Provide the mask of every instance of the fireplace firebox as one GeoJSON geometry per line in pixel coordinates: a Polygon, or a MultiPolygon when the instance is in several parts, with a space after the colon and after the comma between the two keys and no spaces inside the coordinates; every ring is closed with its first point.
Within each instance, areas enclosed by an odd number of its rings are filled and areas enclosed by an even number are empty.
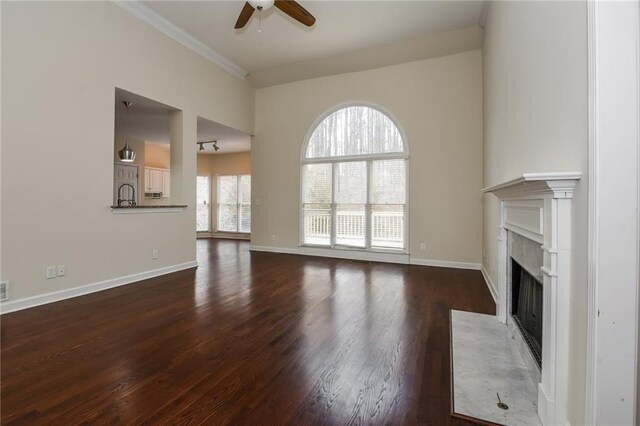
{"type": "Polygon", "coordinates": [[[531,274],[517,262],[512,257],[511,262],[512,295],[511,296],[511,314],[514,321],[523,336],[525,341],[538,365],[541,369],[542,340],[543,318],[543,285],[531,274]]]}

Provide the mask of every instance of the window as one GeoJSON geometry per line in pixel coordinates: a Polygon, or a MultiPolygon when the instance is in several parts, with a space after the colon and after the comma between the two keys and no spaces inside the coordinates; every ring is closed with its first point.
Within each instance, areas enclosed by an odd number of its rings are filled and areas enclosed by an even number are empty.
{"type": "Polygon", "coordinates": [[[219,176],[218,181],[217,204],[218,211],[217,230],[223,232],[234,232],[251,233],[251,175],[239,175],[237,176],[219,176]]]}
{"type": "Polygon", "coordinates": [[[350,106],[333,112],[321,121],[313,131],[307,143],[302,162],[301,244],[334,248],[353,248],[367,250],[385,250],[406,251],[406,170],[407,154],[404,141],[399,130],[389,117],[377,109],[365,106],[350,106]]]}
{"type": "Polygon", "coordinates": [[[196,232],[210,232],[210,176],[197,176],[196,195],[196,232]]]}

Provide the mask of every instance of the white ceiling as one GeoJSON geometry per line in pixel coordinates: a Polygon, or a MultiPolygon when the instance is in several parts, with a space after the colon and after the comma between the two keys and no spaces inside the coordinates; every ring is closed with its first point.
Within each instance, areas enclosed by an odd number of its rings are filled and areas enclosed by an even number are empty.
{"type": "Polygon", "coordinates": [[[144,1],[145,5],[248,72],[261,71],[296,63],[343,54],[379,45],[431,34],[453,31],[479,25],[484,1],[324,1],[300,0],[301,4],[317,18],[316,24],[310,29],[290,18],[274,7],[262,13],[262,32],[258,32],[258,15],[257,11],[243,30],[235,30],[234,25],[244,1],[144,1]]]}
{"type": "Polygon", "coordinates": [[[243,132],[203,118],[198,117],[197,126],[198,141],[218,140],[217,146],[221,149],[217,152],[213,149],[211,144],[204,144],[205,150],[202,152],[198,151],[198,154],[222,154],[251,151],[251,136],[243,132]]]}

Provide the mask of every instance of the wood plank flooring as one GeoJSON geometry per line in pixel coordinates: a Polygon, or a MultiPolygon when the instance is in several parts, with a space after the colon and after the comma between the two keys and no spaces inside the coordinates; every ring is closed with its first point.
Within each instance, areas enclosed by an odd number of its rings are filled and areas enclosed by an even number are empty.
{"type": "Polygon", "coordinates": [[[450,415],[449,308],[494,314],[495,306],[479,271],[356,262],[270,253],[249,253],[247,242],[223,240],[197,240],[199,269],[185,271],[98,293],[6,315],[1,318],[1,420],[3,425],[34,424],[289,424],[293,425],[314,424],[339,425],[354,424],[464,424],[450,415]]]}

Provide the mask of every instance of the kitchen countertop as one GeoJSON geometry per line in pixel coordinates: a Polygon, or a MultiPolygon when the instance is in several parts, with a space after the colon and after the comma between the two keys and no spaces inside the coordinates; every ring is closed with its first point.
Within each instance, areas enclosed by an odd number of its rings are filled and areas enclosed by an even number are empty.
{"type": "Polygon", "coordinates": [[[174,208],[185,208],[188,206],[186,205],[138,205],[134,206],[111,206],[112,209],[153,209],[174,208]]]}

